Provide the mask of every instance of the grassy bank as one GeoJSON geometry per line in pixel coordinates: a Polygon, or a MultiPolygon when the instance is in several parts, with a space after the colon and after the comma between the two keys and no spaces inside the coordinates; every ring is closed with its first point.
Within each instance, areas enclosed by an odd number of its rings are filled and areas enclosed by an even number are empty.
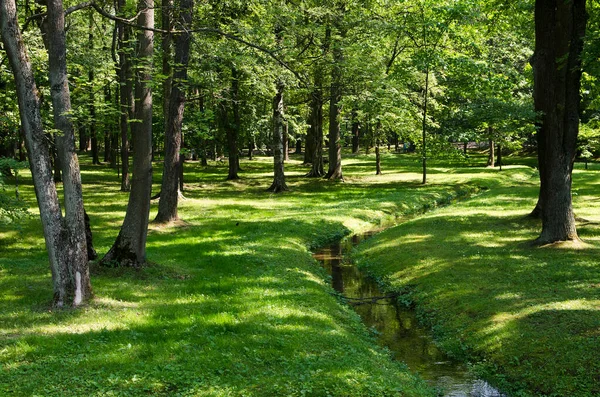
{"type": "MultiPolygon", "coordinates": [[[[141,270],[93,268],[92,277],[95,299],[82,310],[54,312],[50,309],[51,281],[38,217],[25,221],[20,229],[0,228],[0,395],[166,395],[235,396],[327,395],[338,396],[428,395],[431,391],[378,346],[355,314],[332,295],[326,276],[311,258],[309,248],[342,235],[370,228],[447,201],[494,176],[480,169],[431,168],[430,185],[420,186],[418,159],[404,156],[384,155],[383,176],[374,176],[374,158],[365,156],[351,157],[344,162],[345,184],[302,178],[308,169],[292,158],[286,169],[291,191],[279,196],[264,192],[273,178],[270,158],[242,162],[241,181],[225,182],[226,164],[212,164],[204,169],[196,163],[186,164],[186,199],[180,204],[181,223],[167,226],[152,225],[148,240],[149,267],[141,270]]],[[[113,170],[83,165],[84,194],[98,252],[105,253],[118,234],[128,196],[119,191],[119,182],[113,170]]],[[[25,174],[20,191],[36,211],[30,177],[25,174]]],[[[154,203],[151,216],[157,211],[154,203]]]]}
{"type": "Polygon", "coordinates": [[[355,258],[360,265],[378,277],[391,289],[403,292],[405,301],[415,305],[423,321],[432,327],[441,345],[455,356],[479,362],[475,367],[512,396],[600,396],[600,267],[598,263],[600,252],[600,203],[597,190],[600,178],[596,171],[576,170],[574,176],[574,205],[577,216],[588,220],[579,222],[578,230],[585,243],[581,245],[532,248],[529,244],[540,232],[539,222],[524,218],[536,203],[537,183],[532,171],[521,168],[505,169],[488,191],[470,200],[432,212],[382,233],[360,246],[355,258]]]}

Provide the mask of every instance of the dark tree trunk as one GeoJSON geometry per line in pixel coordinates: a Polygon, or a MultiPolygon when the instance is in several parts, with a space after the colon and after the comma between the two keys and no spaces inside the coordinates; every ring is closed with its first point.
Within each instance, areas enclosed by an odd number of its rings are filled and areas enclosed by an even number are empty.
{"type": "Polygon", "coordinates": [[[535,110],[542,114],[541,120],[537,134],[538,144],[538,157],[540,173],[540,193],[537,207],[541,208],[542,231],[535,244],[542,245],[561,241],[578,240],[571,198],[572,171],[576,152],[576,143],[578,134],[581,68],[581,56],[587,16],[585,8],[585,0],[536,0],[535,13],[536,46],[533,59],[534,75],[534,96],[535,110]]]}
{"type": "Polygon", "coordinates": [[[463,153],[466,157],[467,155],[468,143],[466,140],[463,144],[463,153]]]}
{"type": "Polygon", "coordinates": [[[376,175],[380,175],[382,174],[381,169],[381,163],[380,148],[378,142],[375,147],[376,161],[376,175]]]}
{"type": "Polygon", "coordinates": [[[285,121],[283,111],[284,111],[283,100],[284,85],[282,81],[278,79],[277,86],[277,92],[273,100],[273,142],[274,164],[274,179],[272,185],[267,190],[276,193],[288,190],[285,180],[284,169],[284,147],[283,140],[285,121]]]}
{"type": "MultiPolygon", "coordinates": [[[[112,150],[112,125],[108,122],[103,122],[104,136],[104,162],[108,162],[113,167],[112,150]]],[[[112,101],[112,97],[110,87],[107,83],[104,88],[105,100],[106,103],[110,103],[112,101]]]]}
{"type": "MultiPolygon", "coordinates": [[[[131,191],[124,221],[119,234],[112,247],[102,260],[104,265],[121,265],[139,267],[146,262],[146,244],[152,182],[152,93],[151,86],[152,76],[153,34],[152,30],[140,30],[138,36],[138,55],[139,63],[136,81],[136,119],[140,121],[133,130],[132,136],[135,152],[133,160],[133,177],[131,183],[131,191]]],[[[140,0],[137,24],[152,29],[154,25],[154,0],[140,0]]]]}
{"type": "Polygon", "coordinates": [[[342,69],[343,55],[340,42],[334,42],[333,49],[333,55],[334,63],[332,67],[332,80],[330,90],[329,125],[329,148],[328,146],[329,158],[328,171],[324,178],[332,180],[343,180],[342,167],[340,115],[341,111],[340,103],[342,98],[342,69]]]}
{"type": "Polygon", "coordinates": [[[320,82],[318,82],[317,87],[312,94],[311,101],[311,107],[310,111],[311,119],[311,130],[310,135],[312,139],[311,145],[312,151],[311,159],[312,157],[312,166],[310,172],[305,176],[310,177],[320,177],[324,176],[323,157],[322,153],[323,135],[323,106],[322,91],[320,87],[320,82]]]}
{"type": "Polygon", "coordinates": [[[68,133],[59,137],[57,144],[60,158],[63,165],[64,179],[65,215],[63,219],[56,189],[52,179],[49,151],[41,119],[39,95],[21,36],[17,19],[15,2],[11,0],[0,1],[0,34],[15,80],[22,126],[25,135],[31,169],[47,248],[51,266],[54,291],[54,304],[59,307],[66,305],[78,306],[86,301],[92,294],[87,261],[83,203],[78,160],[75,151],[73,128],[69,118],[70,102],[66,69],[66,51],[64,25],[64,11],[60,0],[48,0],[48,29],[50,82],[56,128],[68,133]]]}
{"type": "MultiPolygon", "coordinates": [[[[89,123],[89,134],[91,138],[92,162],[93,165],[100,165],[99,156],[99,150],[97,132],[96,107],[95,108],[94,77],[94,65],[90,65],[90,68],[88,72],[89,92],[89,114],[90,118],[89,123]]],[[[91,9],[89,19],[89,25],[88,44],[90,53],[93,53],[94,45],[93,38],[94,40],[93,32],[94,22],[93,17],[94,13],[91,9]]]]}
{"type": "Polygon", "coordinates": [[[427,178],[427,142],[426,138],[427,122],[427,118],[429,91],[429,63],[427,63],[425,77],[425,88],[423,98],[423,108],[422,131],[422,184],[426,184],[427,178]]]}
{"type": "Polygon", "coordinates": [[[305,136],[305,146],[304,159],[303,164],[310,164],[313,162],[314,146],[314,141],[315,139],[313,135],[314,133],[314,129],[312,125],[313,121],[313,116],[312,114],[313,110],[311,106],[309,115],[308,120],[309,127],[307,128],[307,132],[305,136]]]}
{"type": "MultiPolygon", "coordinates": [[[[239,103],[238,99],[239,93],[239,74],[236,68],[232,67],[231,97],[232,101],[233,119],[233,123],[230,123],[228,119],[225,124],[228,150],[228,175],[227,180],[241,179],[238,174],[239,169],[239,165],[238,142],[240,122],[239,107],[239,103]]],[[[225,115],[228,113],[226,108],[223,110],[225,115]]]]}
{"type": "MultiPolygon", "coordinates": [[[[495,143],[490,137],[489,142],[489,150],[488,161],[487,165],[491,167],[495,167],[495,143]]],[[[488,131],[489,131],[490,135],[491,135],[493,131],[492,132],[491,126],[488,131]]]]}
{"type": "Polygon", "coordinates": [[[295,144],[295,154],[302,154],[302,140],[298,138],[297,137],[295,144]]]}
{"type": "MultiPolygon", "coordinates": [[[[169,222],[178,219],[177,203],[180,192],[178,188],[183,168],[183,158],[180,154],[182,139],[182,125],[185,101],[185,86],[187,79],[187,68],[189,61],[189,57],[191,37],[190,33],[182,33],[175,36],[175,70],[173,76],[173,83],[170,91],[169,108],[167,120],[167,128],[165,136],[165,155],[160,199],[158,211],[155,221],[160,222],[169,222]]],[[[182,30],[188,32],[191,25],[191,16],[193,0],[180,0],[179,8],[182,30]]]]}
{"type": "Polygon", "coordinates": [[[170,32],[172,23],[173,7],[173,0],[162,0],[161,5],[161,26],[165,33],[161,33],[162,61],[162,73],[164,80],[162,84],[162,99],[164,126],[163,131],[166,132],[169,128],[169,117],[170,107],[169,103],[171,95],[171,90],[173,78],[172,73],[172,63],[173,59],[172,52],[172,34],[166,32],[170,32]]]}
{"type": "Polygon", "coordinates": [[[351,126],[352,132],[352,153],[356,155],[359,151],[360,133],[360,125],[358,119],[358,113],[357,109],[353,109],[352,112],[352,128],[351,126]]]}
{"type": "MultiPolygon", "coordinates": [[[[134,111],[133,88],[133,81],[131,61],[131,57],[128,50],[128,46],[130,28],[119,22],[117,26],[118,32],[119,58],[119,88],[120,115],[119,124],[121,152],[121,191],[130,191],[129,161],[129,120],[133,117],[134,111]]],[[[118,0],[119,11],[124,5],[126,0],[118,0]]]]}

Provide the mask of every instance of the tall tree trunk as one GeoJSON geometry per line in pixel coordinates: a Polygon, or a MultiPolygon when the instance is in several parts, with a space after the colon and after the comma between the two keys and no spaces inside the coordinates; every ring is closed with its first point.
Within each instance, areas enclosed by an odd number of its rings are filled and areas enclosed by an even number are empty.
{"type": "Polygon", "coordinates": [[[73,129],[65,110],[70,110],[70,98],[67,83],[64,28],[64,11],[60,0],[48,0],[48,17],[50,41],[49,55],[51,88],[56,126],[71,133],[59,137],[58,148],[64,167],[64,174],[65,215],[63,219],[55,185],[52,180],[51,164],[48,145],[46,141],[41,118],[39,95],[35,82],[31,66],[28,59],[19,28],[14,0],[5,0],[0,3],[0,34],[15,79],[22,126],[25,135],[31,169],[52,272],[54,291],[54,304],[59,307],[66,305],[76,306],[85,302],[92,294],[87,261],[83,203],[78,161],[75,152],[73,129]]]}
{"type": "Polygon", "coordinates": [[[289,161],[289,124],[286,120],[284,124],[283,141],[283,149],[284,161],[289,161]]]}
{"type": "MultiPolygon", "coordinates": [[[[89,92],[89,135],[91,138],[92,164],[96,165],[100,165],[99,156],[99,151],[97,131],[97,127],[94,85],[94,65],[90,65],[90,68],[88,72],[89,92]]],[[[90,9],[89,24],[88,43],[90,54],[93,54],[94,44],[94,38],[93,33],[94,21],[93,19],[94,11],[90,9]]]]}
{"type": "Polygon", "coordinates": [[[313,121],[313,113],[312,115],[313,110],[312,105],[309,112],[308,121],[309,127],[307,128],[307,132],[305,136],[305,146],[304,159],[303,164],[310,164],[313,162],[314,148],[314,141],[315,139],[313,135],[315,130],[312,125],[313,121]]]}
{"type": "Polygon", "coordinates": [[[352,125],[351,129],[352,133],[352,153],[356,155],[359,151],[360,128],[360,125],[358,119],[358,113],[357,109],[353,109],[352,112],[352,125]]]}
{"type": "Polygon", "coordinates": [[[169,103],[171,95],[171,90],[173,78],[171,65],[173,60],[172,51],[172,35],[170,32],[172,25],[173,7],[174,3],[173,0],[162,0],[161,15],[161,27],[165,32],[161,33],[162,61],[162,73],[164,80],[162,84],[162,99],[164,126],[163,131],[166,132],[169,128],[169,117],[170,107],[169,103]]]}
{"type": "Polygon", "coordinates": [[[332,180],[343,180],[342,167],[340,115],[341,111],[340,103],[342,98],[342,70],[343,54],[340,46],[342,45],[339,41],[335,41],[333,45],[333,55],[332,78],[330,90],[329,125],[329,158],[328,171],[324,178],[332,180]]]}
{"type": "Polygon", "coordinates": [[[175,68],[173,76],[173,82],[170,92],[169,107],[165,140],[165,155],[160,199],[158,212],[155,221],[160,222],[169,222],[178,219],[178,197],[180,193],[178,189],[183,165],[183,158],[180,154],[182,139],[182,125],[185,101],[185,85],[187,81],[187,70],[189,59],[191,36],[190,30],[193,0],[180,0],[179,9],[182,29],[184,32],[175,36],[175,68]]]}
{"type": "MultiPolygon", "coordinates": [[[[133,116],[134,111],[133,88],[133,81],[131,61],[131,56],[129,53],[129,43],[130,28],[117,21],[119,54],[119,88],[120,116],[119,123],[121,154],[121,191],[130,191],[129,160],[129,121],[133,116]]],[[[125,4],[125,0],[118,0],[118,9],[121,10],[125,4]]]]}
{"type": "Polygon", "coordinates": [[[541,245],[561,241],[578,240],[571,198],[572,171],[576,152],[576,143],[578,134],[581,68],[581,57],[587,17],[584,0],[536,0],[535,9],[535,22],[536,46],[533,60],[534,74],[534,99],[535,109],[542,114],[540,127],[537,132],[540,175],[540,193],[538,203],[541,209],[542,231],[535,244],[541,245]]]}
{"type": "MultiPolygon", "coordinates": [[[[112,156],[112,139],[113,133],[112,128],[112,124],[109,119],[108,122],[103,122],[104,136],[104,162],[110,163],[111,168],[114,164],[112,156]]],[[[112,102],[112,96],[110,86],[110,84],[106,84],[104,88],[105,100],[107,104],[112,102]]]]}
{"type": "Polygon", "coordinates": [[[426,184],[427,178],[427,142],[426,138],[427,120],[429,85],[429,61],[426,66],[425,79],[425,87],[423,99],[423,107],[422,130],[422,184],[426,184]]]}
{"type": "MultiPolygon", "coordinates": [[[[488,144],[489,150],[488,161],[487,165],[491,167],[495,167],[495,142],[490,137],[489,142],[489,146],[488,144]]],[[[491,137],[492,131],[491,126],[490,128],[489,126],[489,131],[491,137]]]]}
{"type": "Polygon", "coordinates": [[[231,180],[240,179],[238,174],[239,168],[239,164],[238,141],[240,124],[239,105],[239,72],[234,66],[231,70],[232,75],[231,88],[231,98],[233,114],[233,123],[229,122],[226,123],[226,131],[228,150],[228,175],[227,180],[231,180]]]}
{"type": "Polygon", "coordinates": [[[152,184],[152,94],[151,86],[152,76],[153,36],[154,18],[154,0],[140,0],[137,24],[149,29],[140,30],[138,37],[138,55],[139,63],[136,81],[136,119],[140,121],[133,130],[132,137],[135,150],[133,161],[133,177],[131,181],[131,191],[124,221],[119,234],[112,247],[102,260],[105,265],[121,265],[138,267],[145,263],[146,257],[146,244],[152,184]]]}
{"type": "Polygon", "coordinates": [[[376,175],[380,175],[382,174],[381,169],[381,162],[380,149],[379,142],[377,142],[375,147],[376,161],[376,175]]]}
{"type": "Polygon", "coordinates": [[[283,113],[284,111],[283,99],[284,85],[282,81],[278,79],[277,84],[277,91],[273,101],[273,142],[274,164],[274,179],[272,184],[267,191],[277,193],[288,190],[285,180],[284,169],[284,146],[283,142],[284,126],[285,122],[283,113]]]}
{"type": "Polygon", "coordinates": [[[296,138],[295,145],[295,154],[302,154],[302,140],[300,138],[296,138]]]}
{"type": "Polygon", "coordinates": [[[324,174],[322,149],[323,141],[323,105],[322,92],[319,81],[316,88],[311,95],[311,107],[310,111],[311,119],[311,130],[310,135],[312,139],[311,145],[312,151],[312,158],[311,169],[306,176],[309,177],[322,177],[324,174]]]}

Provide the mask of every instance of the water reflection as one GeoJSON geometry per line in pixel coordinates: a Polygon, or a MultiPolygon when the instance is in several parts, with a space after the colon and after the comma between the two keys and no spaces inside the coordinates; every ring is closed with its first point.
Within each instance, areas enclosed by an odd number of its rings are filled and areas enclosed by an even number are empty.
{"type": "Polygon", "coordinates": [[[375,282],[364,276],[354,265],[343,261],[343,254],[374,233],[370,233],[363,235],[356,235],[343,241],[332,244],[317,251],[314,256],[331,275],[333,288],[347,298],[347,301],[361,317],[366,325],[377,331],[379,342],[390,349],[396,359],[407,364],[410,369],[416,372],[440,390],[440,396],[455,397],[506,397],[487,383],[470,375],[465,365],[451,360],[437,348],[426,330],[419,326],[414,311],[398,306],[394,297],[385,297],[375,282]]]}

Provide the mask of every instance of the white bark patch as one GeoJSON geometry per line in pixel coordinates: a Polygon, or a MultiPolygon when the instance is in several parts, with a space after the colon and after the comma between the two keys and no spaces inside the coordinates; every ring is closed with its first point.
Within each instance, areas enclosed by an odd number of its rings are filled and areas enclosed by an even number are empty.
{"type": "Polygon", "coordinates": [[[75,297],[74,302],[75,306],[79,305],[82,301],[81,281],[81,274],[78,270],[75,275],[76,281],[75,297]]]}

